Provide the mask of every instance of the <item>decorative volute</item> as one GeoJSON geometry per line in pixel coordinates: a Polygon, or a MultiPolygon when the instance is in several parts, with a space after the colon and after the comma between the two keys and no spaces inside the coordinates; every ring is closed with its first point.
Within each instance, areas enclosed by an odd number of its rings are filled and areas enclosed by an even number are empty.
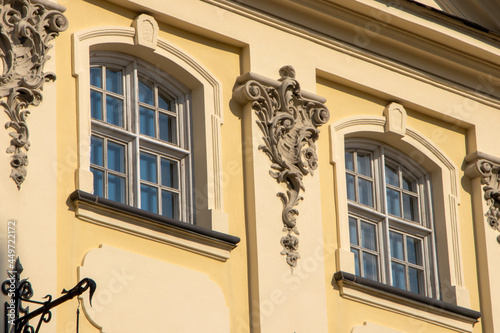
{"type": "Polygon", "coordinates": [[[272,163],[270,174],[279,183],[285,183],[287,187],[286,193],[280,192],[276,194],[281,198],[283,205],[282,215],[283,231],[287,234],[281,238],[282,249],[281,254],[286,256],[286,261],[290,266],[295,267],[300,256],[298,252],[299,239],[295,236],[300,234],[297,227],[297,217],[299,213],[295,207],[303,199],[300,195],[300,190],[305,191],[303,177],[313,173],[318,167],[318,161],[315,143],[319,135],[318,127],[326,123],[330,116],[327,107],[323,104],[326,100],[318,96],[301,92],[300,86],[295,77],[295,72],[292,66],[283,66],[279,72],[281,78],[277,81],[252,73],[247,73],[237,78],[237,84],[233,92],[233,97],[242,105],[252,102],[252,109],[258,117],[257,124],[262,132],[264,145],[259,145],[259,149],[266,153],[272,163]]]}
{"type": "Polygon", "coordinates": [[[27,108],[31,106],[37,106],[42,100],[42,93],[43,85],[46,81],[55,80],[55,73],[45,73],[43,69],[45,64],[49,60],[48,51],[52,46],[48,44],[61,32],[67,29],[68,24],[66,18],[62,13],[64,7],[47,0],[3,0],[0,9],[0,56],[3,66],[0,73],[0,104],[4,109],[10,120],[4,126],[15,130],[9,133],[11,137],[11,144],[7,149],[7,154],[12,154],[11,165],[12,169],[11,176],[19,189],[27,174],[28,157],[27,152],[30,146],[27,118],[30,112],[27,108]]]}
{"type": "MultiPolygon", "coordinates": [[[[475,178],[480,177],[481,181],[483,185],[484,197],[489,208],[485,215],[490,226],[500,232],[500,158],[495,157],[481,152],[475,152],[465,157],[466,168],[464,173],[470,178],[475,178]]],[[[500,235],[496,238],[500,243],[500,235]]]]}

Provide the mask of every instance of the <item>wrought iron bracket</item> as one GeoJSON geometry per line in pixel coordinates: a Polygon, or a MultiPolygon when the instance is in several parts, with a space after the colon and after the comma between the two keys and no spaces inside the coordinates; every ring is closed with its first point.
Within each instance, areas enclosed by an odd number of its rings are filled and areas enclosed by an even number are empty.
{"type": "Polygon", "coordinates": [[[9,278],[2,283],[2,292],[11,299],[4,304],[5,317],[4,315],[5,328],[4,333],[38,333],[42,323],[48,323],[52,318],[51,309],[75,297],[80,295],[89,289],[89,301],[91,305],[92,297],[96,288],[96,284],[92,279],[86,278],[82,279],[76,286],[69,290],[63,289],[62,293],[64,295],[52,301],[52,296],[48,295],[43,298],[48,300],[43,302],[31,300],[33,293],[31,283],[26,279],[20,279],[23,268],[18,257],[13,270],[7,272],[9,278]],[[42,305],[34,311],[29,312],[29,306],[24,306],[24,302],[32,303],[42,305]],[[35,328],[28,323],[37,316],[41,316],[35,328]]]}

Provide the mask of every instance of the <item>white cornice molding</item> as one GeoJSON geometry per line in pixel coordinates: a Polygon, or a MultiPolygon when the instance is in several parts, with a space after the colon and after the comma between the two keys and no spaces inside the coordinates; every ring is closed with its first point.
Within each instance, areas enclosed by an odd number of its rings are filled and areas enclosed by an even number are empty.
{"type": "MultiPolygon", "coordinates": [[[[223,0],[205,0],[198,2],[187,1],[186,5],[196,6],[192,11],[184,12],[168,5],[171,0],[164,0],[165,7],[156,6],[153,0],[106,0],[136,11],[148,12],[158,20],[200,35],[240,47],[253,43],[247,32],[252,30],[252,24],[243,29],[228,29],[228,25],[240,20],[262,24],[346,55],[446,90],[491,107],[500,108],[500,95],[490,95],[491,87],[482,84],[495,84],[487,80],[500,76],[500,54],[491,35],[482,33],[443,15],[434,14],[431,18],[418,17],[412,13],[369,0],[339,0],[335,2],[328,0],[302,0],[286,2],[280,2],[278,15],[254,8],[250,4],[261,3],[269,6],[276,1],[247,0],[243,2],[223,0]],[[402,59],[398,60],[375,51],[373,47],[367,48],[360,47],[347,40],[341,40],[339,32],[343,29],[347,36],[354,37],[352,32],[364,28],[367,22],[374,22],[384,28],[387,32],[383,39],[393,44],[379,45],[379,50],[391,50],[396,46],[403,51],[408,40],[415,40],[420,44],[412,46],[415,51],[404,51],[414,57],[424,47],[430,47],[426,52],[426,58],[435,68],[425,70],[422,66],[413,67],[402,59]],[[437,60],[447,65],[448,74],[461,77],[445,77],[436,73],[434,69],[444,67],[437,60]],[[212,20],[211,15],[223,16],[225,24],[212,20]],[[379,20],[373,15],[378,15],[387,20],[379,20]],[[200,16],[200,11],[206,14],[200,16]],[[324,27],[321,32],[318,27],[324,27]]],[[[316,65],[321,69],[321,64],[316,65]]]]}
{"type": "MultiPolygon", "coordinates": [[[[282,16],[252,7],[250,3],[258,3],[259,1],[236,2],[224,0],[202,0],[205,2],[261,23],[357,58],[437,86],[441,87],[490,106],[500,106],[496,96],[489,96],[490,90],[485,86],[482,92],[475,83],[468,86],[464,83],[456,82],[451,78],[446,78],[419,68],[415,68],[401,60],[395,60],[349,41],[339,39],[336,27],[350,25],[350,31],[364,30],[371,33],[366,25],[369,23],[378,26],[380,30],[375,33],[389,40],[392,44],[401,46],[412,39],[419,45],[412,46],[417,50],[426,51],[429,57],[433,57],[448,65],[462,75],[465,69],[469,70],[469,77],[475,80],[481,75],[489,76],[496,72],[500,75],[500,59],[497,47],[490,45],[496,42],[500,47],[500,36],[482,33],[449,17],[433,13],[433,17],[423,18],[396,8],[365,0],[352,1],[310,0],[301,0],[300,3],[309,8],[315,8],[318,19],[323,19],[329,31],[320,31],[309,25],[315,24],[314,20],[293,21],[282,16]],[[373,16],[377,15],[387,20],[379,20],[373,16]],[[382,36],[382,29],[387,33],[382,36]],[[430,48],[425,50],[422,46],[430,48]],[[346,21],[340,22],[340,18],[346,21]]],[[[306,17],[305,13],[295,13],[297,17],[306,17]]],[[[294,13],[293,8],[288,11],[282,11],[294,13]]]]}

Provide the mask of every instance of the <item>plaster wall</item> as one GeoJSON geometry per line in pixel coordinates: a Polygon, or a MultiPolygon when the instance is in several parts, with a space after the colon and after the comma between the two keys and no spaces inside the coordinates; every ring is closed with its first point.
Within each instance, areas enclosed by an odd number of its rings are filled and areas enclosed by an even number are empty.
{"type": "MultiPolygon", "coordinates": [[[[221,290],[228,308],[231,332],[307,331],[314,326],[318,332],[349,331],[366,320],[401,332],[418,331],[446,332],[450,330],[412,318],[343,299],[332,283],[333,273],[339,270],[334,255],[337,245],[337,206],[336,182],[329,154],[328,125],[342,118],[355,115],[381,116],[385,105],[394,101],[403,104],[408,111],[408,124],[436,144],[460,170],[465,155],[478,150],[500,157],[500,148],[493,139],[500,130],[498,119],[498,101],[481,93],[496,88],[496,82],[482,81],[483,86],[474,91],[414,70],[427,63],[429,59],[416,60],[410,67],[400,65],[365,49],[348,47],[331,38],[313,38],[301,28],[289,29],[288,25],[279,26],[256,15],[231,10],[214,1],[168,1],[138,0],[90,1],[60,0],[68,9],[69,29],[58,37],[52,58],[45,68],[57,72],[58,80],[44,86],[44,101],[29,118],[32,142],[28,179],[19,192],[10,179],[10,156],[0,153],[0,173],[5,179],[5,191],[0,192],[2,224],[12,217],[19,221],[19,253],[27,270],[37,269],[30,281],[43,293],[54,293],[75,284],[79,278],[77,270],[86,254],[104,244],[162,262],[164,266],[175,265],[206,275],[221,290]],[[76,189],[74,174],[78,160],[76,79],[71,75],[73,33],[103,24],[130,27],[133,19],[143,11],[153,14],[160,24],[160,37],[179,47],[212,72],[222,82],[224,123],[222,127],[222,171],[224,210],[228,215],[228,232],[243,239],[225,263],[121,232],[90,224],[76,218],[67,196],[76,189]],[[281,255],[281,203],[276,194],[284,188],[268,175],[270,163],[266,155],[257,149],[261,139],[252,110],[235,105],[231,97],[235,78],[250,70],[275,80],[280,66],[293,65],[303,89],[327,98],[332,120],[321,129],[318,145],[320,166],[315,175],[305,180],[305,200],[300,203],[299,225],[302,259],[293,274],[281,255]]],[[[483,223],[480,201],[473,205],[474,184],[460,173],[458,217],[464,271],[463,282],[472,309],[480,309],[480,296],[497,310],[500,293],[492,283],[479,290],[476,267],[485,281],[493,281],[498,274],[495,262],[500,250],[491,229],[485,228],[474,229],[474,224],[483,223]],[[475,243],[484,239],[479,229],[484,231],[485,245],[476,248],[475,243]],[[476,264],[477,253],[486,258],[476,264]]],[[[58,310],[57,331],[74,332],[74,312],[77,304],[76,300],[58,310]]],[[[466,42],[488,54],[492,53],[491,46],[467,38],[466,42]]],[[[494,324],[491,314],[488,324],[476,323],[472,332],[488,331],[494,324]]],[[[466,75],[449,70],[448,76],[468,83],[466,75]]],[[[99,331],[89,321],[81,321],[82,331],[99,331]]],[[[0,141],[6,149],[9,137],[5,132],[0,141]]],[[[394,49],[394,58],[403,58],[405,54],[394,49]]],[[[148,285],[146,294],[154,292],[155,285],[148,285]]],[[[462,35],[453,31],[453,38],[459,39],[462,35]]],[[[391,8],[385,14],[395,15],[391,8]]],[[[377,34],[369,36],[376,42],[377,34]]],[[[0,120],[7,121],[3,113],[0,120]]]]}

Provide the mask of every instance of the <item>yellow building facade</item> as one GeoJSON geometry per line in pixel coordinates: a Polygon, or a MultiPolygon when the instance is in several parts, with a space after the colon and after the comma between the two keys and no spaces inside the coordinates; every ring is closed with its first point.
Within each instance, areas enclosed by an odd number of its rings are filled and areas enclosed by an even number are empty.
{"type": "MultiPolygon", "coordinates": [[[[500,28],[494,4],[488,1],[407,0],[387,1],[359,0],[244,0],[3,0],[0,7],[1,119],[6,125],[0,136],[0,206],[2,244],[0,262],[9,282],[17,256],[24,268],[19,278],[28,278],[34,291],[30,299],[43,302],[49,293],[55,299],[87,277],[97,285],[89,303],[90,289],[45,313],[40,332],[268,332],[412,333],[417,332],[500,332],[500,289],[498,285],[500,245],[500,147],[495,139],[500,130],[500,28]]],[[[14,302],[8,281],[2,286],[7,315],[1,319],[6,332],[13,332],[8,305],[14,302]]],[[[36,330],[40,316],[28,322],[36,330]]],[[[31,303],[29,313],[43,305],[31,303]]]]}

